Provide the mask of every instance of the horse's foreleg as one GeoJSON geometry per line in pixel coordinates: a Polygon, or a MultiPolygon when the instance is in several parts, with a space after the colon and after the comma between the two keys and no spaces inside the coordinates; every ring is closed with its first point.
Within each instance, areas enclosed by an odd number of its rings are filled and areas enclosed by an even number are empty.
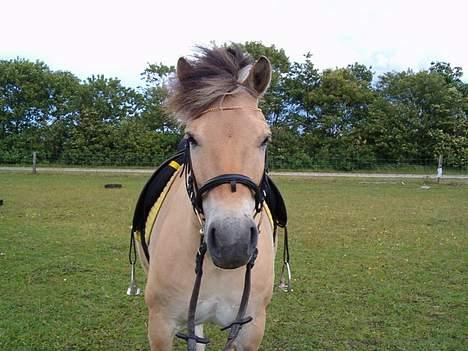
{"type": "Polygon", "coordinates": [[[258,313],[252,321],[244,326],[241,331],[237,339],[234,343],[233,347],[231,351],[257,351],[259,348],[264,334],[266,315],[265,311],[263,311],[258,313]]]}
{"type": "MultiPolygon", "coordinates": [[[[200,337],[203,337],[204,335],[204,331],[203,324],[200,324],[195,326],[195,334],[200,337]]],[[[197,344],[197,351],[204,351],[205,349],[205,345],[203,344],[197,344]]]]}
{"type": "Polygon", "coordinates": [[[155,310],[150,309],[149,315],[148,326],[148,336],[150,344],[151,351],[168,351],[172,350],[172,346],[173,340],[175,333],[175,324],[171,320],[167,318],[162,314],[155,310]]]}

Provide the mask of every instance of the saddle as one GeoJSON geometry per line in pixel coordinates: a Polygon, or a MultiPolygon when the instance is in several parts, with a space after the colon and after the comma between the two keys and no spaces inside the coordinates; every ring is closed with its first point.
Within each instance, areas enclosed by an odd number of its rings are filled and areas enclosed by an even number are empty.
{"type": "MultiPolygon", "coordinates": [[[[185,149],[181,149],[161,164],[155,171],[146,183],[141,192],[136,205],[133,217],[132,226],[132,231],[137,234],[137,239],[139,239],[145,255],[149,262],[148,242],[147,237],[152,233],[145,233],[148,217],[154,205],[167,189],[167,185],[171,180],[178,169],[183,166],[186,158],[185,149]]],[[[266,204],[271,214],[271,218],[274,228],[274,240],[276,240],[276,227],[285,228],[287,224],[287,210],[282,196],[278,188],[270,177],[265,173],[260,187],[264,194],[266,204]]]]}

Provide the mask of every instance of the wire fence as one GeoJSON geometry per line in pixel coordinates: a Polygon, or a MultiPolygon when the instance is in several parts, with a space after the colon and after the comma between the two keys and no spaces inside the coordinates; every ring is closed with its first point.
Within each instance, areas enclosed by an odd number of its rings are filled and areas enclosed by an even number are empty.
{"type": "MultiPolygon", "coordinates": [[[[311,159],[304,162],[299,160],[289,160],[285,161],[282,157],[278,158],[271,158],[269,163],[271,169],[302,170],[333,171],[347,171],[388,172],[428,173],[435,172],[439,166],[438,159],[374,159],[371,160],[358,158],[332,157],[324,159],[311,159]]],[[[447,164],[446,162],[442,164],[444,170],[459,174],[468,174],[468,161],[463,163],[455,165],[447,164]]]]}
{"type": "MultiPolygon", "coordinates": [[[[438,167],[438,159],[374,159],[370,160],[357,158],[333,157],[329,157],[325,159],[308,159],[304,160],[296,159],[291,159],[286,156],[270,156],[268,160],[268,166],[270,170],[347,171],[386,172],[431,173],[435,173],[438,167]]],[[[155,168],[167,158],[167,155],[140,156],[135,154],[115,155],[104,157],[97,155],[79,155],[79,157],[56,157],[44,156],[37,152],[36,163],[37,166],[59,167],[100,167],[123,168],[155,168]]],[[[26,154],[14,159],[8,158],[3,158],[0,154],[0,165],[5,166],[32,166],[33,162],[33,158],[32,154],[26,154]]],[[[455,174],[468,174],[468,161],[453,165],[443,164],[444,172],[449,172],[455,174]]]]}

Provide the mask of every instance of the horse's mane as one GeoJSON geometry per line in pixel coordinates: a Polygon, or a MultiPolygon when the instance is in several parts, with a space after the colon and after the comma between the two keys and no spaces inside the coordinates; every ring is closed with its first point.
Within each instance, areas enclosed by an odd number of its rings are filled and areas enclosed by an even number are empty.
{"type": "MultiPolygon", "coordinates": [[[[182,122],[186,122],[196,117],[219,101],[227,94],[234,94],[239,90],[245,88],[240,82],[247,77],[243,77],[249,69],[245,67],[253,64],[253,59],[242,51],[238,46],[233,45],[229,47],[216,47],[212,48],[198,47],[199,52],[192,57],[192,59],[186,60],[191,68],[180,77],[173,77],[169,85],[169,96],[166,102],[166,107],[182,122]]],[[[253,96],[255,94],[248,89],[244,89],[253,96]]]]}

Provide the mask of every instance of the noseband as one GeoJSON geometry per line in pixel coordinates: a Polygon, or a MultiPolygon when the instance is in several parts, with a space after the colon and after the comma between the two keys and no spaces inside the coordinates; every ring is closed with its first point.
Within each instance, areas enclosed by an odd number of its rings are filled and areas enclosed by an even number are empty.
{"type": "Polygon", "coordinates": [[[195,212],[202,215],[204,214],[203,205],[203,198],[205,194],[217,187],[224,184],[229,184],[232,193],[237,192],[237,184],[242,184],[251,190],[255,203],[255,214],[258,214],[263,209],[264,196],[264,192],[261,188],[265,175],[265,170],[264,170],[261,183],[258,185],[248,176],[240,174],[231,174],[231,173],[219,175],[212,178],[207,181],[199,188],[192,166],[192,162],[190,154],[190,145],[188,141],[186,141],[185,154],[186,159],[184,165],[185,180],[187,192],[195,212]]]}
{"type": "MultiPolygon", "coordinates": [[[[214,177],[205,182],[201,187],[199,187],[193,170],[190,149],[190,142],[186,139],[184,170],[186,189],[194,211],[200,223],[200,246],[197,252],[195,269],[196,277],[190,301],[187,323],[187,334],[177,333],[176,336],[187,341],[187,351],[196,351],[196,343],[206,344],[209,342],[207,338],[200,337],[195,334],[195,315],[203,270],[203,262],[207,247],[204,237],[204,228],[205,224],[203,206],[203,198],[206,193],[221,185],[229,184],[232,193],[237,191],[237,183],[246,186],[252,193],[255,203],[255,216],[262,211],[265,198],[264,186],[266,177],[266,157],[265,160],[265,167],[260,184],[258,184],[248,176],[240,174],[222,174],[214,177]]],[[[223,350],[229,350],[240,331],[243,325],[252,321],[252,317],[245,317],[250,293],[251,281],[251,270],[254,265],[258,250],[256,249],[246,266],[244,282],[244,287],[238,312],[235,321],[221,330],[230,329],[227,341],[223,350]]],[[[217,108],[212,108],[201,113],[197,118],[208,112],[227,110],[248,109],[252,109],[256,111],[262,111],[257,108],[234,106],[235,107],[217,108]]]]}
{"type": "MultiPolygon", "coordinates": [[[[266,168],[264,169],[260,185],[256,184],[250,177],[240,174],[224,174],[216,176],[208,180],[199,188],[193,169],[190,151],[190,144],[188,140],[186,140],[185,151],[185,161],[184,166],[185,180],[187,192],[192,204],[193,208],[197,214],[204,214],[202,203],[204,194],[221,185],[226,184],[230,184],[231,192],[236,192],[238,183],[248,187],[252,192],[255,202],[255,213],[258,214],[262,210],[264,199],[264,192],[261,188],[264,182],[266,172],[266,168]]],[[[196,118],[198,118],[209,112],[246,109],[261,112],[261,108],[253,107],[233,106],[231,107],[225,107],[211,108],[200,113],[196,118]]]]}

